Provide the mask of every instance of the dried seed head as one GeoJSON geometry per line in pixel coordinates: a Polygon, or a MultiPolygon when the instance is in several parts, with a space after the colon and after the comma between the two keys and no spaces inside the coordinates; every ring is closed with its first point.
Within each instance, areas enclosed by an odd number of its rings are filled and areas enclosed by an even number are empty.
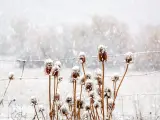
{"type": "Polygon", "coordinates": [[[46,59],[45,62],[45,72],[48,76],[50,74],[53,66],[53,61],[50,59],[46,59]]]}
{"type": "Polygon", "coordinates": [[[55,97],[55,101],[59,101],[60,99],[60,94],[58,93],[56,93],[54,99],[55,97]]]}
{"type": "Polygon", "coordinates": [[[9,72],[8,78],[10,79],[8,80],[13,80],[14,78],[14,73],[13,72],[9,72]]]}
{"type": "Polygon", "coordinates": [[[44,112],[45,110],[43,105],[39,105],[39,112],[44,112]]]}
{"type": "Polygon", "coordinates": [[[91,79],[91,72],[87,72],[86,75],[86,79],[91,79]]]}
{"type": "Polygon", "coordinates": [[[66,98],[66,103],[71,104],[72,102],[72,95],[68,94],[66,98]]]}
{"type": "Polygon", "coordinates": [[[84,85],[85,83],[85,78],[86,77],[82,76],[80,78],[80,84],[84,85]]]}
{"type": "Polygon", "coordinates": [[[96,96],[96,95],[95,91],[90,91],[89,96],[89,97],[94,99],[96,96]]]}
{"type": "Polygon", "coordinates": [[[117,82],[119,79],[119,74],[117,73],[115,73],[111,79],[113,80],[111,81],[117,82]]]}
{"type": "Polygon", "coordinates": [[[54,64],[54,66],[59,66],[57,67],[61,68],[61,62],[60,61],[56,61],[54,64]]]}
{"type": "Polygon", "coordinates": [[[100,104],[97,99],[96,101],[95,99],[94,106],[96,109],[100,107],[100,104]]]}
{"type": "Polygon", "coordinates": [[[74,66],[72,69],[71,78],[76,79],[80,76],[80,71],[79,66],[74,66]]]}
{"type": "Polygon", "coordinates": [[[101,69],[97,68],[95,71],[95,80],[97,80],[97,84],[99,85],[102,85],[102,73],[101,69]]]}
{"type": "Polygon", "coordinates": [[[62,114],[63,115],[67,115],[69,113],[67,108],[66,105],[63,105],[60,110],[62,114]]]}
{"type": "Polygon", "coordinates": [[[84,52],[80,52],[79,55],[79,59],[82,64],[84,64],[86,61],[86,56],[84,52]]]}
{"type": "Polygon", "coordinates": [[[63,79],[62,75],[61,77],[60,75],[58,78],[58,83],[60,83],[63,79]]]}
{"type": "Polygon", "coordinates": [[[77,108],[83,109],[84,107],[84,101],[79,99],[77,99],[77,108]]]}
{"type": "Polygon", "coordinates": [[[32,96],[31,99],[31,104],[33,105],[37,105],[37,100],[35,96],[32,96]]]}
{"type": "Polygon", "coordinates": [[[104,96],[110,98],[111,98],[112,93],[110,88],[106,88],[104,92],[104,96]]]}
{"type": "Polygon", "coordinates": [[[99,61],[103,62],[101,61],[107,61],[107,50],[106,52],[107,48],[107,47],[103,45],[99,45],[98,48],[98,53],[99,61]]]}
{"type": "Polygon", "coordinates": [[[90,103],[88,102],[86,102],[85,107],[86,112],[87,111],[90,110],[90,103]]]}
{"type": "Polygon", "coordinates": [[[55,65],[52,69],[52,76],[58,77],[59,76],[59,72],[60,70],[59,66],[55,65]]]}
{"type": "Polygon", "coordinates": [[[101,90],[102,92],[101,88],[98,87],[100,86],[96,87],[96,91],[98,95],[101,95],[101,90]]]}
{"type": "Polygon", "coordinates": [[[89,92],[93,90],[94,88],[93,89],[94,85],[93,87],[93,81],[89,79],[86,81],[85,88],[87,92],[89,92]]]}
{"type": "Polygon", "coordinates": [[[126,52],[126,57],[125,60],[127,64],[128,62],[128,64],[132,62],[133,58],[133,53],[129,52],[127,54],[126,52]]]}

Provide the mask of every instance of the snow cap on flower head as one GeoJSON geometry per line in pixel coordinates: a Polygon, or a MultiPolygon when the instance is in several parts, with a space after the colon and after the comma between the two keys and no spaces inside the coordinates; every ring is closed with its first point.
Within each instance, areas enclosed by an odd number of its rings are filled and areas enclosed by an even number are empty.
{"type": "Polygon", "coordinates": [[[8,78],[10,79],[8,80],[13,80],[14,78],[14,72],[9,72],[8,78]]]}
{"type": "Polygon", "coordinates": [[[39,105],[39,112],[43,112],[45,110],[43,105],[39,105]]]}
{"type": "Polygon", "coordinates": [[[71,78],[76,79],[80,76],[80,70],[79,66],[74,66],[72,69],[71,78]]]}
{"type": "Polygon", "coordinates": [[[59,76],[59,73],[60,69],[58,65],[54,65],[52,69],[52,76],[57,76],[55,77],[59,76]]]}
{"type": "Polygon", "coordinates": [[[84,52],[80,52],[79,55],[79,59],[82,64],[86,62],[86,54],[84,52]]]}
{"type": "Polygon", "coordinates": [[[131,63],[133,59],[133,53],[131,52],[129,52],[124,55],[126,55],[125,59],[126,63],[131,63]]]}
{"type": "Polygon", "coordinates": [[[51,73],[53,65],[53,61],[50,59],[46,59],[45,62],[45,73],[48,75],[51,73]]]}
{"type": "Polygon", "coordinates": [[[63,115],[67,115],[69,112],[65,104],[61,107],[61,109],[60,110],[62,114],[63,115]]]}
{"type": "Polygon", "coordinates": [[[91,79],[92,77],[91,72],[87,72],[86,75],[86,79],[91,79]]]}
{"type": "Polygon", "coordinates": [[[50,64],[54,65],[53,64],[53,60],[49,58],[50,59],[46,59],[45,61],[45,65],[50,64]]]}
{"type": "Polygon", "coordinates": [[[54,66],[59,66],[57,67],[61,68],[61,62],[60,61],[56,61],[54,64],[54,66]]]}
{"type": "Polygon", "coordinates": [[[37,100],[35,96],[32,96],[31,99],[31,104],[36,105],[37,105],[37,100]]]}
{"type": "Polygon", "coordinates": [[[111,98],[112,93],[110,88],[105,88],[104,92],[104,96],[110,98],[111,98]]]}

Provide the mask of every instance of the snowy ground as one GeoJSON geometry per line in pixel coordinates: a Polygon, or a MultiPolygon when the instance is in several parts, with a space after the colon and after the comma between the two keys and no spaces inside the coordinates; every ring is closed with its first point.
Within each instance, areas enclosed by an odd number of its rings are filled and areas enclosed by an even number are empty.
{"type": "MultiPolygon", "coordinates": [[[[140,94],[160,93],[159,87],[160,85],[159,76],[160,78],[160,73],[154,73],[156,74],[152,74],[145,76],[138,76],[126,77],[122,86],[119,92],[119,99],[116,104],[116,109],[115,111],[124,115],[131,115],[135,114],[135,107],[134,100],[135,100],[139,99],[139,103],[140,109],[142,112],[142,114],[149,114],[149,111],[153,113],[159,109],[160,102],[160,95],[142,95],[140,94]],[[137,98],[136,94],[139,94],[137,98]],[[130,96],[125,96],[126,95],[132,95],[130,96]],[[120,96],[124,96],[124,97],[120,97],[120,96]]],[[[23,77],[31,78],[32,77],[38,77],[41,79],[27,79],[19,80],[17,79],[11,82],[11,83],[6,96],[5,99],[9,101],[4,101],[4,107],[0,106],[0,119],[2,120],[4,116],[5,117],[7,117],[3,120],[8,119],[8,118],[13,111],[12,107],[15,103],[8,108],[8,102],[13,99],[15,98],[16,100],[16,104],[23,106],[23,112],[28,114],[27,118],[28,117],[32,117],[33,110],[31,105],[30,104],[30,97],[35,95],[38,99],[40,104],[44,104],[47,108],[48,100],[47,101],[48,96],[48,81],[47,76],[44,75],[43,68],[41,69],[29,69],[25,68],[23,77]]],[[[67,93],[72,90],[72,84],[68,82],[71,69],[66,68],[62,68],[61,73],[64,79],[62,83],[60,83],[60,91],[63,96],[61,96],[62,99],[66,97],[67,93]]],[[[13,67],[14,65],[9,64],[8,67],[1,63],[1,70],[0,74],[1,78],[7,78],[8,74],[9,71],[13,71],[15,73],[15,77],[20,77],[21,75],[21,70],[23,69],[20,69],[13,67]]],[[[2,96],[3,93],[8,82],[9,81],[0,81],[0,95],[2,96]]],[[[109,77],[105,77],[105,85],[110,87],[112,86],[111,81],[109,77]]],[[[114,71],[109,68],[107,68],[106,76],[107,75],[111,75],[114,73],[108,71],[114,71]]],[[[129,71],[126,75],[133,74],[142,74],[144,73],[137,72],[133,72],[129,71]]],[[[88,70],[92,72],[94,71],[92,70],[88,70]]],[[[124,73],[122,71],[122,69],[120,73],[124,73]]],[[[115,72],[119,72],[118,70],[115,72]]]]}

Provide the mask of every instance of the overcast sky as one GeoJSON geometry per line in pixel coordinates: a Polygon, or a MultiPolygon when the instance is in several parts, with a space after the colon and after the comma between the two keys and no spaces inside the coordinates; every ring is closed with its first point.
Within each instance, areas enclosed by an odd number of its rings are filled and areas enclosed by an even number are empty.
{"type": "Polygon", "coordinates": [[[1,23],[7,21],[4,19],[11,19],[16,16],[17,17],[25,17],[29,19],[31,21],[35,23],[44,25],[47,24],[54,24],[69,23],[86,22],[90,22],[90,19],[92,15],[112,15],[116,17],[118,19],[125,22],[130,26],[131,30],[136,31],[139,27],[144,25],[147,24],[160,24],[160,0],[0,0],[0,21],[1,23]]]}

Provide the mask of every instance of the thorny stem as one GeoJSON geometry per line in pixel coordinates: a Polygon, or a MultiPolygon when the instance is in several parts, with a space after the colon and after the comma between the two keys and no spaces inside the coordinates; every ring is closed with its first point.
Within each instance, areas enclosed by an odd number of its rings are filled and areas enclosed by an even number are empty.
{"type": "Polygon", "coordinates": [[[11,81],[10,79],[6,88],[2,98],[0,102],[0,105],[3,104],[3,101],[8,89],[11,81]]]}
{"type": "Polygon", "coordinates": [[[36,108],[36,106],[34,104],[35,116],[37,116],[37,119],[39,120],[38,114],[36,108]]]}
{"type": "Polygon", "coordinates": [[[111,106],[111,111],[109,116],[109,120],[112,114],[113,110],[113,108],[115,103],[116,97],[117,99],[118,92],[121,86],[125,76],[128,70],[129,65],[128,62],[123,76],[117,89],[115,97],[113,101],[112,108],[111,106]]]}
{"type": "Polygon", "coordinates": [[[103,120],[105,120],[104,109],[104,61],[102,61],[102,94],[101,92],[102,96],[101,94],[102,100],[102,104],[103,116],[103,120]]]}

